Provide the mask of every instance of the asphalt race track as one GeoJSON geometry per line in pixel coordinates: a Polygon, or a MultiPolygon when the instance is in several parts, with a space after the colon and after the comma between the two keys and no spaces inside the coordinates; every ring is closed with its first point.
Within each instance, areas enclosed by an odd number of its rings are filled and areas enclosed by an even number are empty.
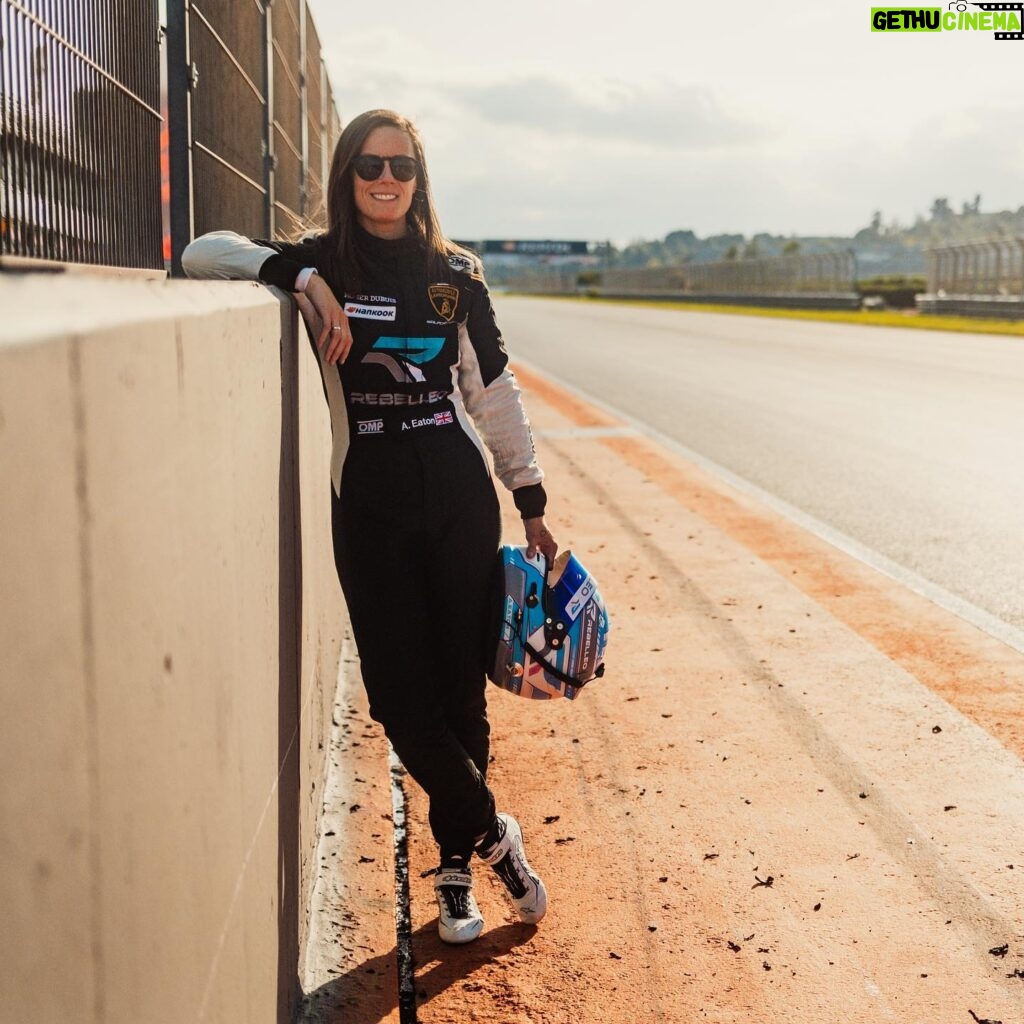
{"type": "MultiPolygon", "coordinates": [[[[511,354],[621,411],[863,547],[857,554],[883,564],[890,562],[1015,628],[1004,640],[1024,639],[1024,339],[872,327],[501,296],[495,302],[511,354]]],[[[954,609],[972,618],[970,608],[954,609]]]]}

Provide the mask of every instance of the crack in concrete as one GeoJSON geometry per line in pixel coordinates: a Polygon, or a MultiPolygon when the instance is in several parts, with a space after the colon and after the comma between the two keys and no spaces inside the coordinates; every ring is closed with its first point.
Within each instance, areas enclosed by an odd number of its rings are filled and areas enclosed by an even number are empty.
{"type": "Polygon", "coordinates": [[[68,363],[72,399],[75,446],[75,487],[78,523],[80,597],[82,613],[82,634],[84,699],[87,727],[86,741],[89,809],[90,945],[94,973],[93,1016],[97,1022],[107,1019],[104,983],[103,902],[102,842],[100,833],[101,811],[100,749],[93,596],[93,568],[91,544],[92,519],[88,486],[88,447],[86,412],[82,378],[82,337],[74,336],[69,340],[68,363]]]}

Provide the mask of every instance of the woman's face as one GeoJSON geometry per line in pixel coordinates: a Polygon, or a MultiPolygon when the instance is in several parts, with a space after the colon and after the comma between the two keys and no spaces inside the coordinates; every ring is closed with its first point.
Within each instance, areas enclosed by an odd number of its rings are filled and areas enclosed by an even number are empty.
{"type": "MultiPolygon", "coordinates": [[[[380,177],[372,181],[365,181],[352,169],[354,197],[359,222],[363,228],[377,237],[393,239],[402,237],[407,233],[406,216],[411,206],[417,186],[416,178],[403,182],[394,177],[390,163],[386,163],[380,177]]],[[[381,157],[414,157],[414,148],[411,140],[405,132],[390,126],[381,126],[370,133],[359,154],[381,157]]]]}

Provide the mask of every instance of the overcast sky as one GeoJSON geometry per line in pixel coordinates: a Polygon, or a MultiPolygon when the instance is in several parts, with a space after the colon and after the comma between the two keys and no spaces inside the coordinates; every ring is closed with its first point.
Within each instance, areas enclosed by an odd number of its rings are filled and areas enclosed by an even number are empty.
{"type": "Polygon", "coordinates": [[[956,207],[980,192],[984,211],[1024,206],[1024,41],[995,41],[991,32],[872,33],[867,0],[687,2],[683,0],[518,0],[514,3],[430,3],[396,0],[371,6],[339,0],[310,0],[342,121],[372,107],[391,107],[414,118],[424,136],[433,186],[446,234],[467,239],[507,237],[609,239],[660,238],[673,229],[690,228],[699,233],[848,234],[866,225],[875,209],[906,224],[942,194],[956,207]]]}

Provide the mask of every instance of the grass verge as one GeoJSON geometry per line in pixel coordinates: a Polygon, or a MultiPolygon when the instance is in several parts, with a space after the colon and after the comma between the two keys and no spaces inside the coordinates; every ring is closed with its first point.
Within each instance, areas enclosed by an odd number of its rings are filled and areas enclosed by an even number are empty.
{"type": "Polygon", "coordinates": [[[1016,336],[1024,338],[1024,321],[1013,321],[956,316],[943,316],[891,311],[804,310],[769,307],[738,306],[636,299],[614,299],[586,296],[529,295],[525,293],[509,292],[520,297],[539,298],[561,301],[633,306],[694,312],[705,312],[852,324],[862,326],[877,326],[1016,336]]]}

